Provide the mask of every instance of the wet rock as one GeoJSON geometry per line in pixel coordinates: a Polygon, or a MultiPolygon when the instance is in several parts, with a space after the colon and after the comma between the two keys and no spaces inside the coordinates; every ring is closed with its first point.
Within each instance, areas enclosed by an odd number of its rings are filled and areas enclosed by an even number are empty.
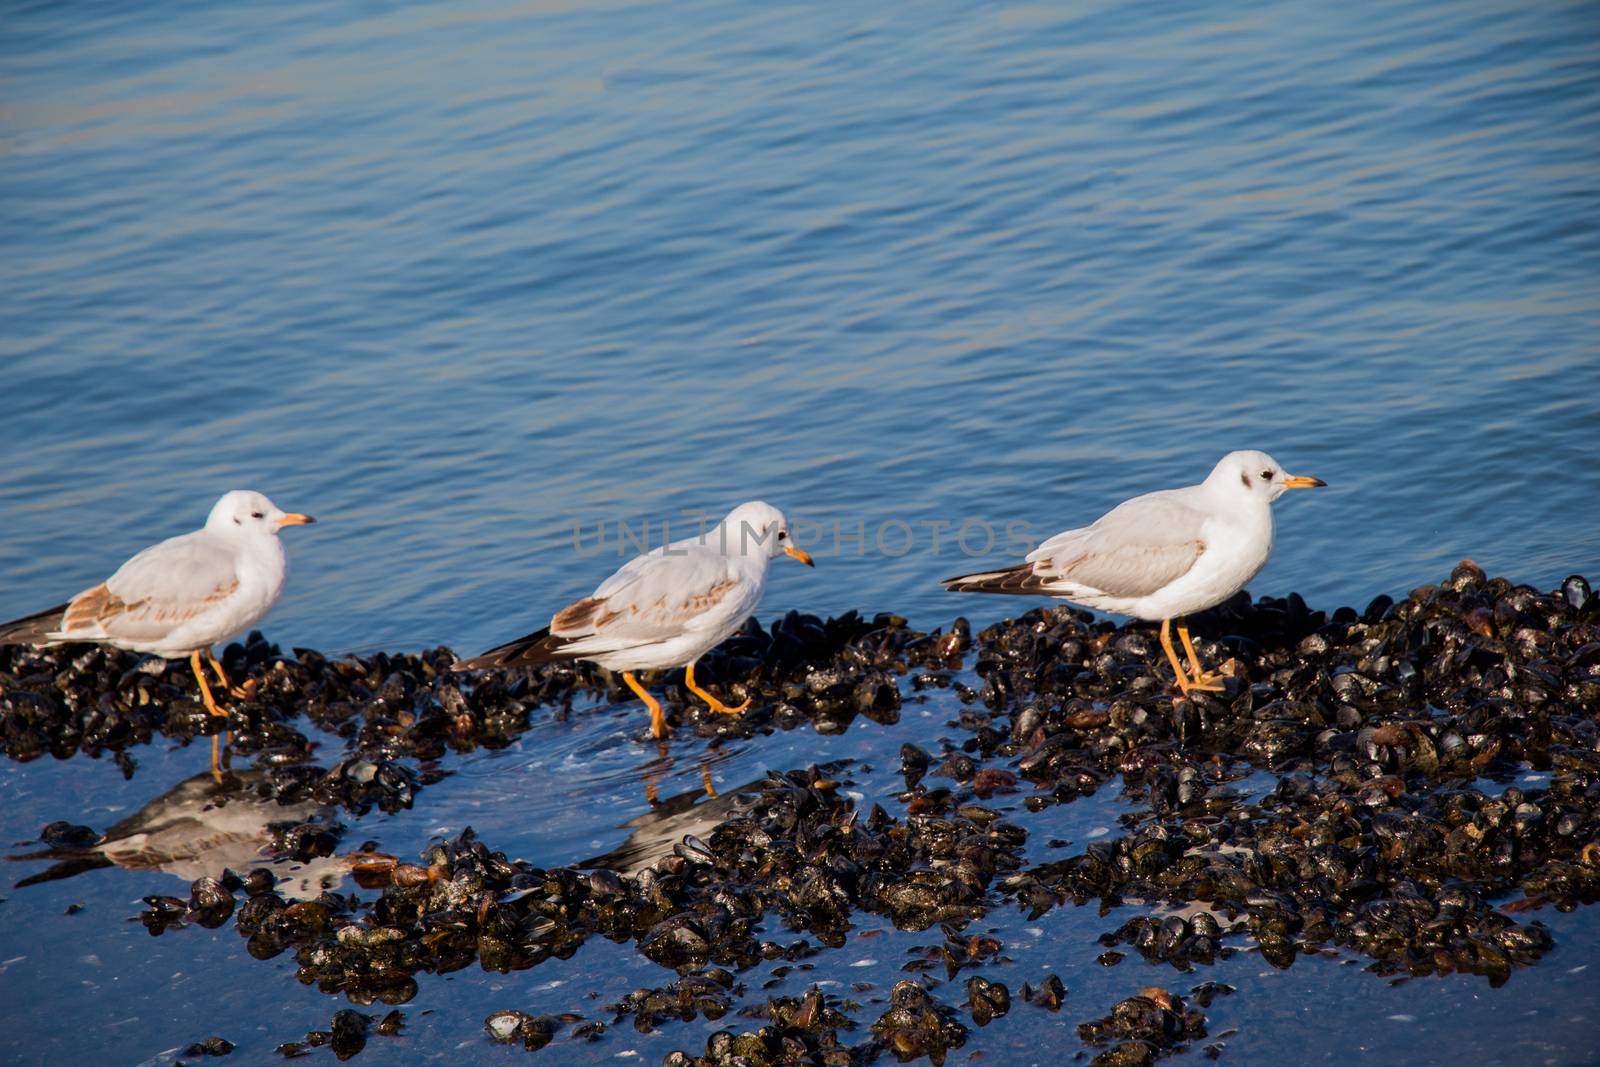
{"type": "Polygon", "coordinates": [[[941,1067],[949,1050],[959,1048],[965,1043],[967,1031],[955,1018],[954,1012],[934,999],[923,987],[911,980],[904,980],[894,985],[890,995],[890,1007],[872,1026],[872,1032],[901,1063],[908,1062],[926,1056],[935,1067],[941,1067]]]}
{"type": "Polygon", "coordinates": [[[143,898],[147,908],[139,917],[152,936],[157,936],[172,928],[180,928],[187,925],[188,905],[176,896],[152,895],[143,898]]]}
{"type": "Polygon", "coordinates": [[[188,918],[207,928],[216,928],[224,924],[232,915],[235,905],[234,893],[217,878],[201,877],[192,884],[188,918]]]}
{"type": "Polygon", "coordinates": [[[990,981],[982,977],[976,976],[968,980],[966,987],[968,997],[967,1004],[969,1013],[978,1026],[986,1026],[994,1019],[1007,1015],[1010,1008],[1010,998],[1009,991],[1003,983],[990,981]]]}
{"type": "MultiPolygon", "coordinates": [[[[350,863],[363,892],[289,902],[268,873],[195,881],[188,899],[152,895],[141,918],[152,931],[232,921],[257,959],[292,953],[299,980],[358,1005],[402,1003],[416,993],[416,976],[473,966],[506,973],[569,957],[597,934],[677,973],[669,984],[638,990],[608,1007],[640,1031],[752,1012],[758,1029],[713,1033],[696,1063],[860,1062],[884,1052],[939,1061],[965,1037],[953,1014],[915,981],[900,982],[869,1036],[848,1044],[852,1006],[817,992],[742,1006],[737,974],[766,960],[793,966],[855,940],[864,913],[906,930],[939,932],[907,966],[930,982],[965,975],[965,1010],[979,1026],[1007,1016],[1011,994],[990,969],[1001,945],[974,925],[999,907],[1035,918],[1056,907],[1146,901],[1155,913],[1128,918],[1101,943],[1183,972],[1245,950],[1280,968],[1332,947],[1358,954],[1376,975],[1474,974],[1495,985],[1551,950],[1552,936],[1530,913],[1600,900],[1600,604],[1577,576],[1550,593],[1517,586],[1464,563],[1440,583],[1354,611],[1314,612],[1301,599],[1237,596],[1193,621],[1203,655],[1228,676],[1225,691],[1178,698],[1152,626],[1114,626],[1065,607],[1041,608],[978,633],[919,634],[894,617],[788,615],[764,629],[752,622],[709,658],[708,676],[753,702],[743,719],[711,715],[658,678],[676,720],[710,734],[799,728],[838,731],[860,716],[891,722],[901,700],[942,699],[955,718],[900,750],[905,793],[858,807],[850,798],[848,763],[773,773],[748,789],[750,802],[633,874],[543,868],[506,857],[467,831],[409,858],[359,851],[350,863]],[[1130,809],[1111,833],[1034,864],[1024,846],[1037,813],[1110,788],[1120,790],[1130,809]]],[[[225,655],[256,692],[233,710],[241,749],[267,768],[260,794],[280,800],[311,798],[357,813],[424,803],[441,754],[511,743],[541,707],[556,715],[609,682],[582,665],[454,678],[449,651],[330,660],[304,649],[287,658],[256,637],[225,655]],[[344,742],[318,767],[296,725],[307,719],[344,742]]],[[[13,758],[125,751],[163,736],[184,743],[216,727],[194,701],[185,671],[109,650],[0,650],[0,734],[13,758]]],[[[1083,1026],[1100,1062],[1151,1062],[1205,1033],[1201,1010],[1226,988],[1203,982],[1184,1000],[1154,986],[1083,1026]]],[[[327,819],[278,826],[273,850],[301,860],[337,853],[343,828],[327,819]]],[[[380,1029],[355,1011],[294,1047],[352,1047],[380,1029]]],[[[567,1019],[495,1013],[511,1041],[547,1041],[567,1019]]],[[[1056,978],[1022,988],[1022,999],[1058,1011],[1067,990],[1056,978]]],[[[49,847],[93,848],[94,831],[65,824],[45,832],[49,847]]],[[[605,1031],[592,1020],[577,1028],[589,1040],[605,1031]]]]}
{"type": "Polygon", "coordinates": [[[505,1010],[491,1013],[485,1021],[485,1027],[492,1039],[500,1043],[521,1043],[527,1050],[537,1050],[549,1044],[560,1025],[560,1021],[549,1016],[532,1016],[516,1010],[505,1010]]]}
{"type": "Polygon", "coordinates": [[[233,1043],[219,1036],[213,1036],[188,1046],[182,1054],[187,1057],[221,1057],[230,1054],[235,1047],[233,1043]]]}
{"type": "Polygon", "coordinates": [[[701,925],[689,916],[678,915],[657,925],[639,943],[640,952],[656,963],[673,968],[701,967],[707,962],[712,945],[701,925]]]}
{"type": "Polygon", "coordinates": [[[1201,912],[1190,918],[1175,915],[1160,919],[1149,917],[1134,917],[1116,931],[1101,936],[1100,943],[1108,946],[1131,945],[1148,961],[1171,963],[1180,970],[1188,970],[1193,964],[1211,964],[1222,950],[1220,925],[1211,914],[1201,912]]]}
{"type": "Polygon", "coordinates": [[[632,1015],[634,1027],[642,1033],[650,1033],[669,1020],[691,1021],[700,1015],[713,1022],[725,1016],[732,1006],[732,976],[725,972],[714,970],[698,975],[688,975],[665,987],[637,990],[619,1002],[605,1006],[606,1010],[616,1012],[615,1023],[632,1015]]]}
{"type": "Polygon", "coordinates": [[[1022,994],[1024,1000],[1031,1004],[1052,1011],[1058,1010],[1066,998],[1067,990],[1063,982],[1056,975],[1049,975],[1036,987],[1024,982],[1022,994]]]}
{"type": "MultiPolygon", "coordinates": [[[[1234,599],[1212,614],[1250,652],[1242,669],[1258,678],[1237,697],[1199,695],[1173,705],[1185,720],[1140,714],[1150,696],[1098,692],[1090,678],[1075,675],[1066,689],[1038,670],[1012,674],[1019,715],[1060,699],[1062,711],[1032,718],[1025,738],[1012,737],[1022,777],[1050,793],[1028,797],[1030,809],[1075,798],[1107,768],[1146,785],[1155,818],[1134,834],[1095,843],[1079,855],[1041,865],[1003,885],[1033,916],[1061,903],[1139,897],[1220,902],[1247,915],[1240,928],[1271,963],[1287,967],[1299,953],[1330,942],[1354,947],[1375,959],[1378,973],[1477,973],[1494,984],[1547,949],[1548,933],[1537,924],[1520,925],[1484,902],[1514,890],[1530,893],[1528,906],[1594,899],[1594,885],[1572,868],[1567,842],[1595,822],[1593,802],[1578,802],[1599,768],[1576,751],[1593,751],[1594,730],[1580,715],[1542,713],[1564,683],[1569,700],[1590,698],[1594,628],[1574,607],[1590,596],[1571,582],[1555,595],[1519,588],[1464,564],[1442,585],[1415,591],[1405,602],[1378,600],[1361,616],[1342,610],[1329,619],[1294,601],[1234,599]],[[1198,740],[1263,768],[1327,767],[1317,779],[1285,778],[1255,812],[1232,805],[1225,789],[1207,782],[1217,772],[1164,745],[1170,728],[1185,746],[1198,740]],[[1550,787],[1501,804],[1473,784],[1475,778],[1549,764],[1556,772],[1550,787]],[[1439,869],[1468,880],[1468,892],[1439,907],[1421,889],[1439,869]]],[[[1173,918],[1134,920],[1103,940],[1184,969],[1228,952],[1213,921],[1200,930],[1173,918]]],[[[1020,647],[1020,628],[1068,643],[1073,627],[1058,615],[1032,614],[978,635],[977,648],[1020,647]]],[[[1103,650],[1102,678],[1137,645],[1112,642],[1103,650]]]]}
{"type": "Polygon", "coordinates": [[[1091,1045],[1106,1045],[1117,1041],[1116,1046],[1103,1055],[1109,1057],[1103,1060],[1098,1055],[1094,1062],[1117,1063],[1153,1062],[1157,1059],[1185,1049],[1187,1041],[1206,1036],[1205,1017],[1201,1012],[1186,1005],[1182,999],[1159,987],[1149,987],[1136,996],[1128,998],[1115,1005],[1108,1016],[1079,1025],[1079,1038],[1091,1045]]]}
{"type": "Polygon", "coordinates": [[[901,768],[908,789],[915,787],[927,772],[932,763],[932,757],[924,750],[909,742],[902,745],[901,752],[901,768]]]}
{"type": "Polygon", "coordinates": [[[328,1030],[314,1030],[307,1033],[303,1041],[282,1043],[274,1050],[286,1058],[300,1058],[310,1054],[310,1049],[327,1046],[340,1061],[351,1059],[366,1048],[370,1034],[393,1036],[398,1035],[403,1027],[403,1015],[398,1011],[391,1011],[381,1017],[346,1008],[334,1013],[328,1030]]]}
{"type": "Polygon", "coordinates": [[[341,1061],[349,1059],[361,1051],[366,1045],[367,1033],[371,1020],[370,1016],[348,1009],[335,1012],[332,1019],[329,1045],[336,1056],[341,1061]]]}

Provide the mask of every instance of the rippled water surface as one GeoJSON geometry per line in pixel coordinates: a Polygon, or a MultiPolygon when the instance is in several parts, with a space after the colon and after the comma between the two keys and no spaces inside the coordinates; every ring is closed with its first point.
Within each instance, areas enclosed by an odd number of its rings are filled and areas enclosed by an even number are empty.
{"type": "MultiPolygon", "coordinates": [[[[1028,605],[943,594],[936,578],[1016,555],[1016,543],[1087,521],[1131,493],[1199,480],[1223,451],[1256,446],[1332,487],[1281,501],[1276,554],[1251,588],[1331,607],[1441,579],[1459,557],[1545,589],[1600,558],[1600,18],[1592,4],[1411,3],[1172,5],[842,4],[295,3],[9,4],[0,27],[0,618],[37,610],[99,580],[139,546],[197,525],[222,490],[249,485],[323,522],[287,535],[294,574],[265,631],[286,648],[475,650],[538,625],[619,562],[618,521],[654,540],[756,496],[812,523],[818,569],[777,566],[761,614],[892,610],[929,629],[960,613],[985,622],[1028,605]]],[[[54,1062],[86,1051],[137,1062],[216,1030],[234,1012],[245,1062],[327,1020],[333,1001],[294,982],[292,961],[252,962],[231,929],[152,939],[126,920],[143,894],[181,889],[113,869],[10,895],[0,907],[0,1050],[54,1062]]],[[[692,747],[666,767],[634,740],[634,709],[612,708],[526,735],[523,748],[468,759],[413,812],[351,829],[401,852],[464,824],[540,863],[569,862],[620,844],[652,772],[666,794],[699,782],[692,747]]],[[[428,984],[402,1044],[362,1056],[487,1055],[477,1029],[489,1009],[536,1001],[545,982],[607,979],[606,999],[657,980],[630,950],[594,943],[558,974],[458,975],[428,984]]],[[[201,769],[184,750],[143,752],[131,782],[107,761],[0,767],[0,832],[17,841],[56,817],[105,826],[201,769]]],[[[1487,1056],[1452,1026],[1489,991],[1463,978],[1388,988],[1374,978],[1340,985],[1355,1025],[1324,1034],[1335,1059],[1385,1047],[1487,1056]]],[[[1551,1004],[1596,1002],[1575,971],[1600,948],[1593,922],[1553,915],[1562,949],[1492,1001],[1511,1062],[1570,1062],[1595,1032],[1551,1004]]],[[[718,759],[724,785],[836,755],[888,759],[903,738],[865,723],[841,739],[787,733],[718,759]]],[[[1265,978],[1249,1001],[1283,1004],[1284,1017],[1243,1027],[1230,1052],[1256,1063],[1310,1020],[1296,999],[1326,996],[1323,972],[1305,966],[1265,978]]],[[[1065,1014],[987,1045],[1001,1063],[1046,1040],[1077,1048],[1065,1014]]],[[[700,1024],[665,1039],[599,1045],[605,1055],[704,1047],[700,1024]]],[[[1093,937],[1065,910],[1039,938],[1093,937]]],[[[894,786],[860,772],[863,796],[894,786]]]]}

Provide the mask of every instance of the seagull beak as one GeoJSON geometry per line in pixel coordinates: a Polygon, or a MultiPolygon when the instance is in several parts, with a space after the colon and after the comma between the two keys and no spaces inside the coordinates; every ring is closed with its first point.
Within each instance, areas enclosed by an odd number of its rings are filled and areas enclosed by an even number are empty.
{"type": "Polygon", "coordinates": [[[815,565],[811,555],[805,551],[793,545],[789,545],[784,550],[787,555],[810,567],[814,567],[815,565]]]}
{"type": "Polygon", "coordinates": [[[316,521],[313,517],[305,514],[297,513],[287,513],[278,520],[276,525],[281,528],[285,526],[311,524],[316,521]]]}
{"type": "Polygon", "coordinates": [[[1319,478],[1308,476],[1294,476],[1286,479],[1283,484],[1288,489],[1324,487],[1328,484],[1319,478]]]}

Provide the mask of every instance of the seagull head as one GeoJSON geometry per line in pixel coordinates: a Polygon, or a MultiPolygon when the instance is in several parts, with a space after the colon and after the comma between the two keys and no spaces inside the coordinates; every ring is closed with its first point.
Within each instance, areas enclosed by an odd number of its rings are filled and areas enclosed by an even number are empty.
{"type": "Polygon", "coordinates": [[[209,514],[206,524],[206,529],[233,537],[241,534],[274,536],[283,526],[309,524],[315,521],[311,516],[298,513],[285,513],[262,493],[246,490],[233,490],[221,497],[209,514]]]}
{"type": "Polygon", "coordinates": [[[795,545],[784,514],[765,502],[753,501],[741,505],[729,513],[713,536],[719,538],[715,542],[726,555],[765,558],[787,555],[809,566],[814,566],[811,555],[795,545]]]}
{"type": "Polygon", "coordinates": [[[1289,489],[1324,487],[1327,483],[1315,477],[1289,475],[1273,457],[1261,451],[1245,450],[1230,453],[1221,459],[1206,480],[1206,485],[1234,497],[1247,496],[1269,504],[1289,489]]]}

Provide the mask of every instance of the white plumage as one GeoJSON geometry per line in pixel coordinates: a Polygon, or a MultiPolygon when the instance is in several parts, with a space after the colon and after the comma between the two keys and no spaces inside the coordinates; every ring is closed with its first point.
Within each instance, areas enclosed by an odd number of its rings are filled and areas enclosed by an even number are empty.
{"type": "Polygon", "coordinates": [[[202,529],[165,540],[134,555],[107,580],[78,594],[70,602],[0,626],[0,642],[45,645],[90,642],[172,658],[189,656],[206,708],[215,716],[225,715],[215,704],[201,667],[202,652],[225,687],[229,684],[210,647],[246,631],[266,615],[281,594],[288,570],[277,532],[284,526],[314,522],[308,515],[284,512],[261,493],[237,489],[223,495],[212,509],[202,529]]]}
{"type": "Polygon", "coordinates": [[[1054,596],[1103,611],[1163,622],[1162,638],[1183,690],[1216,688],[1210,676],[1202,676],[1185,627],[1179,629],[1189,653],[1195,678],[1186,678],[1170,646],[1169,620],[1218,605],[1239,590],[1260,570],[1270,556],[1274,538],[1272,503],[1288,489],[1323,486],[1321,479],[1287,475],[1272,457],[1260,451],[1236,451],[1222,458],[1201,484],[1140,495],[1122,503],[1090,525],[1058,533],[1041,544],[1016,567],[946,579],[949,590],[1054,596]]]}
{"type": "Polygon", "coordinates": [[[693,663],[739,629],[762,598],[770,559],[784,553],[810,565],[810,556],[794,545],[782,512],[759,500],[741,505],[705,534],[677,541],[630,560],[588,596],[556,612],[548,627],[456,664],[457,671],[570,660],[585,660],[624,674],[625,681],[651,708],[653,733],[664,735],[664,718],[658,703],[643,690],[631,674],[636,671],[688,667],[687,685],[717,711],[734,712],[694,684],[693,663]]]}
{"type": "Polygon", "coordinates": [[[282,593],[287,571],[285,555],[277,535],[283,525],[313,522],[308,516],[285,513],[259,492],[236,490],[225,494],[212,509],[202,529],[168,539],[138,552],[105,581],[79,594],[62,607],[0,626],[0,641],[19,639],[36,644],[91,642],[173,658],[204,649],[249,629],[269,611],[282,593]]]}

